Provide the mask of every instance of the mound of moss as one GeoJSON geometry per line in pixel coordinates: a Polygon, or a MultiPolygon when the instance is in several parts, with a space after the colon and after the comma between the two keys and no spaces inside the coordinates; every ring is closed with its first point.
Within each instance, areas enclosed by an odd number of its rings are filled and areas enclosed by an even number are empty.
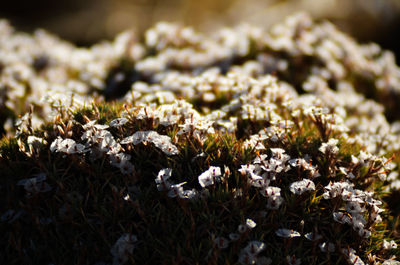
{"type": "Polygon", "coordinates": [[[297,14],[268,30],[247,26],[217,31],[213,36],[206,36],[187,27],[165,23],[158,24],[142,37],[124,32],[112,42],[104,42],[89,48],[78,48],[42,31],[29,35],[15,31],[4,21],[0,22],[0,120],[4,136],[0,142],[0,200],[1,260],[10,264],[397,264],[399,236],[399,177],[400,124],[399,119],[400,72],[390,52],[381,50],[376,44],[360,45],[327,22],[314,22],[306,14],[297,14]]]}

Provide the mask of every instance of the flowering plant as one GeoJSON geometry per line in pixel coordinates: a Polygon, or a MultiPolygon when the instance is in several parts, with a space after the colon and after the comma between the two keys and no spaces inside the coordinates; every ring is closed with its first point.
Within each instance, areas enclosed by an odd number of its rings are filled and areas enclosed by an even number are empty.
{"type": "Polygon", "coordinates": [[[0,21],[0,86],[1,129],[6,136],[0,140],[1,203],[1,259],[8,263],[123,264],[127,263],[178,264],[398,264],[399,222],[398,196],[400,186],[398,177],[400,141],[399,107],[395,104],[381,105],[400,99],[400,72],[391,53],[374,44],[361,45],[326,22],[315,22],[305,14],[297,14],[268,30],[247,26],[220,30],[211,38],[190,28],[162,22],[147,31],[142,42],[131,33],[122,33],[115,40],[84,49],[76,47],[40,30],[32,35],[15,32],[7,22],[0,21]],[[34,60],[46,57],[45,64],[37,70],[34,60]]]}

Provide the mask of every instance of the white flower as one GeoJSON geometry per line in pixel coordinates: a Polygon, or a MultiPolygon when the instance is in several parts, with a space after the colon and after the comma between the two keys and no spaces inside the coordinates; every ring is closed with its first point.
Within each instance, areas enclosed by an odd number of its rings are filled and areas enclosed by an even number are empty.
{"type": "Polygon", "coordinates": [[[272,196],[274,197],[269,197],[267,203],[266,208],[272,210],[277,210],[283,202],[285,200],[282,197],[278,196],[272,196]]]}
{"type": "Polygon", "coordinates": [[[355,177],[355,175],[346,168],[344,167],[339,167],[340,172],[344,174],[347,178],[352,179],[356,178],[355,177]]]}
{"type": "Polygon", "coordinates": [[[221,176],[221,171],[220,167],[216,167],[212,166],[210,168],[201,174],[198,178],[199,183],[203,188],[214,184],[214,180],[218,180],[217,178],[221,176]]]}
{"type": "Polygon", "coordinates": [[[365,211],[365,209],[361,207],[361,205],[357,202],[353,202],[351,201],[346,204],[346,211],[348,211],[348,212],[353,214],[354,213],[360,213],[365,211]]]}
{"type": "Polygon", "coordinates": [[[256,227],[256,223],[251,219],[246,219],[246,226],[250,229],[252,229],[256,227]]]}
{"type": "Polygon", "coordinates": [[[245,165],[241,165],[241,167],[238,171],[242,174],[246,174],[253,173],[253,172],[255,169],[255,165],[251,164],[247,164],[245,165]]]}
{"type": "Polygon", "coordinates": [[[129,154],[126,154],[121,152],[121,153],[112,154],[109,156],[110,160],[110,162],[113,166],[120,167],[120,165],[127,161],[130,161],[131,157],[129,154]]]}
{"type": "Polygon", "coordinates": [[[217,167],[211,166],[209,169],[211,176],[216,177],[222,176],[221,175],[221,171],[220,167],[217,167]]]}
{"type": "Polygon", "coordinates": [[[358,232],[359,236],[365,238],[369,238],[371,235],[371,231],[362,228],[358,230],[358,232]]]}
{"type": "Polygon", "coordinates": [[[175,155],[179,154],[179,151],[177,147],[171,143],[167,143],[169,144],[164,145],[161,147],[159,148],[167,155],[175,155]]]}
{"type": "Polygon", "coordinates": [[[52,143],[50,146],[50,151],[53,152],[57,151],[63,139],[62,138],[58,136],[52,143]]]}
{"type": "Polygon", "coordinates": [[[160,170],[155,180],[156,184],[157,184],[157,188],[159,191],[168,190],[169,190],[171,185],[168,181],[172,174],[172,169],[170,168],[165,168],[160,170]]]}
{"type": "Polygon", "coordinates": [[[398,248],[397,247],[397,245],[394,240],[392,240],[389,242],[385,240],[383,242],[383,248],[387,250],[394,249],[398,248]]]}
{"type": "Polygon", "coordinates": [[[273,210],[278,209],[279,207],[283,202],[283,198],[282,198],[280,193],[281,189],[278,187],[269,186],[260,190],[260,193],[264,196],[268,198],[267,204],[267,208],[273,210]]]}
{"type": "Polygon", "coordinates": [[[199,183],[203,188],[214,184],[214,179],[211,175],[209,171],[207,170],[208,171],[203,172],[198,178],[199,183]]]}
{"type": "Polygon", "coordinates": [[[50,150],[53,152],[63,152],[68,154],[81,153],[86,152],[85,146],[81,144],[78,144],[72,139],[67,138],[63,140],[59,137],[55,140],[54,140],[50,147],[50,150]]]}
{"type": "Polygon", "coordinates": [[[268,186],[270,187],[266,187],[260,191],[263,196],[268,197],[279,197],[281,196],[280,191],[282,190],[278,187],[268,186]]]}
{"type": "Polygon", "coordinates": [[[339,212],[334,212],[333,215],[334,220],[338,222],[343,224],[346,223],[350,224],[351,222],[351,220],[347,213],[339,212]]]}
{"type": "Polygon", "coordinates": [[[315,190],[315,186],[314,182],[308,179],[302,179],[304,180],[294,182],[290,184],[290,190],[292,193],[300,195],[307,191],[315,190]]]}
{"type": "Polygon", "coordinates": [[[100,134],[98,139],[100,146],[100,150],[103,152],[105,152],[110,155],[111,154],[116,154],[120,152],[121,151],[121,147],[119,143],[115,140],[113,136],[109,131],[103,130],[100,134]]]}
{"type": "Polygon", "coordinates": [[[132,143],[132,144],[136,145],[140,143],[144,140],[144,137],[143,132],[137,132],[132,135],[125,138],[120,141],[121,144],[128,144],[132,143]]]}
{"type": "Polygon", "coordinates": [[[293,230],[283,228],[281,229],[276,230],[275,234],[280,237],[288,238],[299,237],[302,235],[298,232],[293,230]]]}
{"type": "Polygon", "coordinates": [[[344,249],[342,249],[342,253],[347,257],[349,263],[353,265],[364,265],[364,263],[361,259],[360,257],[355,254],[356,253],[354,249],[350,248],[344,249]]]}
{"type": "Polygon", "coordinates": [[[123,125],[128,122],[128,119],[124,118],[119,118],[112,120],[109,125],[109,126],[114,127],[119,127],[123,125]]]}
{"type": "Polygon", "coordinates": [[[186,182],[182,182],[182,183],[170,185],[168,193],[168,197],[173,198],[179,196],[180,198],[180,194],[184,193],[182,192],[184,191],[182,186],[185,184],[186,184],[186,182]]]}
{"type": "Polygon", "coordinates": [[[355,230],[363,229],[366,222],[365,218],[360,214],[356,213],[354,213],[351,217],[351,219],[349,215],[350,221],[349,225],[350,224],[351,224],[355,230]]]}
{"type": "Polygon", "coordinates": [[[337,145],[339,141],[338,139],[331,138],[327,143],[323,143],[321,147],[320,146],[319,151],[323,153],[324,154],[330,153],[333,154],[337,154],[339,150],[337,146],[337,145]]]}
{"type": "Polygon", "coordinates": [[[179,195],[180,198],[185,199],[193,199],[197,198],[199,194],[198,194],[197,190],[193,189],[189,190],[184,190],[180,191],[178,195],[179,195]]]}
{"type": "Polygon", "coordinates": [[[111,249],[111,253],[113,256],[113,265],[121,265],[127,262],[130,256],[132,255],[135,244],[137,241],[137,237],[134,235],[126,233],[126,234],[122,235],[116,242],[111,249]]]}
{"type": "Polygon", "coordinates": [[[34,136],[28,136],[27,141],[28,145],[37,146],[39,146],[47,144],[47,141],[45,139],[34,136]]]}
{"type": "Polygon", "coordinates": [[[139,131],[137,132],[136,132],[132,135],[125,138],[121,141],[121,144],[128,144],[132,143],[132,144],[136,145],[143,142],[149,142],[153,143],[156,147],[162,150],[165,154],[170,155],[174,155],[179,154],[179,151],[177,147],[173,144],[172,145],[171,139],[169,136],[165,135],[161,135],[159,134],[155,131],[139,131]]]}

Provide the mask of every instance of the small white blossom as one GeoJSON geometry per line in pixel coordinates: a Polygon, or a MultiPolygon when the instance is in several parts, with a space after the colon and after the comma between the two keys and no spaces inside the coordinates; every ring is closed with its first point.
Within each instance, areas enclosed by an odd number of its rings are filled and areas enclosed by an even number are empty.
{"type": "Polygon", "coordinates": [[[85,146],[81,144],[78,144],[72,139],[67,138],[65,139],[64,140],[59,137],[55,140],[54,140],[50,147],[50,150],[53,152],[63,152],[69,154],[82,153],[86,151],[85,146]]]}
{"type": "Polygon", "coordinates": [[[28,145],[37,146],[39,146],[47,144],[47,141],[45,139],[34,136],[28,136],[27,141],[28,145]]]}
{"type": "Polygon", "coordinates": [[[250,229],[252,229],[256,227],[256,223],[251,219],[246,219],[246,226],[250,229]]]}
{"type": "Polygon", "coordinates": [[[293,230],[283,228],[281,229],[276,230],[275,234],[280,237],[288,238],[299,237],[302,235],[298,232],[293,230]]]}
{"type": "Polygon", "coordinates": [[[168,193],[168,197],[173,198],[179,196],[180,198],[180,193],[181,195],[184,191],[182,186],[185,184],[186,184],[186,182],[182,182],[182,183],[170,185],[168,193]]]}
{"type": "Polygon", "coordinates": [[[334,220],[338,222],[343,224],[347,223],[349,224],[351,223],[351,219],[350,218],[346,213],[340,212],[334,212],[333,215],[334,220]]]}
{"type": "Polygon", "coordinates": [[[329,154],[327,153],[333,154],[337,154],[339,150],[339,147],[338,149],[337,145],[339,141],[340,140],[336,139],[331,138],[327,143],[323,143],[321,147],[320,146],[319,151],[323,153],[324,154],[329,154]]]}
{"type": "Polygon", "coordinates": [[[342,249],[342,253],[347,257],[349,263],[353,265],[362,265],[366,264],[361,260],[361,258],[355,254],[356,253],[354,249],[350,248],[346,248],[348,249],[342,249]]]}
{"type": "Polygon", "coordinates": [[[156,184],[157,184],[157,188],[159,191],[168,190],[169,190],[171,185],[169,182],[169,178],[171,177],[172,173],[172,169],[168,168],[165,168],[160,170],[155,180],[156,184]]]}
{"type": "Polygon", "coordinates": [[[398,248],[397,247],[397,245],[394,240],[392,240],[389,242],[385,240],[384,239],[382,246],[383,244],[383,248],[387,250],[394,249],[398,248]]]}
{"type": "Polygon", "coordinates": [[[308,179],[302,179],[304,180],[294,182],[290,184],[290,190],[292,193],[300,195],[307,191],[310,191],[315,190],[315,186],[314,182],[308,179]]]}
{"type": "Polygon", "coordinates": [[[221,176],[221,171],[220,167],[216,167],[212,166],[210,168],[201,174],[198,178],[199,183],[203,188],[208,186],[213,185],[215,180],[219,180],[217,178],[221,176]]]}
{"type": "Polygon", "coordinates": [[[114,127],[118,127],[122,126],[128,122],[128,119],[124,118],[119,118],[112,120],[109,125],[109,126],[114,127]]]}

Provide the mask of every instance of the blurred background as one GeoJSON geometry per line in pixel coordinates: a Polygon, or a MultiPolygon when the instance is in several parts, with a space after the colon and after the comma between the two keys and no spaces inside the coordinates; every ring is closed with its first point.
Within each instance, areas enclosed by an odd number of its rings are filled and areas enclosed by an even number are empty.
{"type": "Polygon", "coordinates": [[[0,17],[8,19],[19,30],[30,32],[36,28],[43,28],[78,45],[86,46],[104,39],[111,39],[118,33],[124,30],[133,29],[139,34],[157,22],[162,20],[190,25],[203,32],[210,32],[223,26],[234,26],[240,23],[246,22],[267,28],[272,24],[280,21],[286,16],[298,11],[306,11],[317,19],[328,19],[341,29],[349,33],[361,42],[378,42],[382,47],[395,51],[399,59],[400,43],[399,39],[400,27],[400,0],[83,0],[69,0],[65,1],[43,0],[15,0],[3,2],[0,8],[0,17]]]}

